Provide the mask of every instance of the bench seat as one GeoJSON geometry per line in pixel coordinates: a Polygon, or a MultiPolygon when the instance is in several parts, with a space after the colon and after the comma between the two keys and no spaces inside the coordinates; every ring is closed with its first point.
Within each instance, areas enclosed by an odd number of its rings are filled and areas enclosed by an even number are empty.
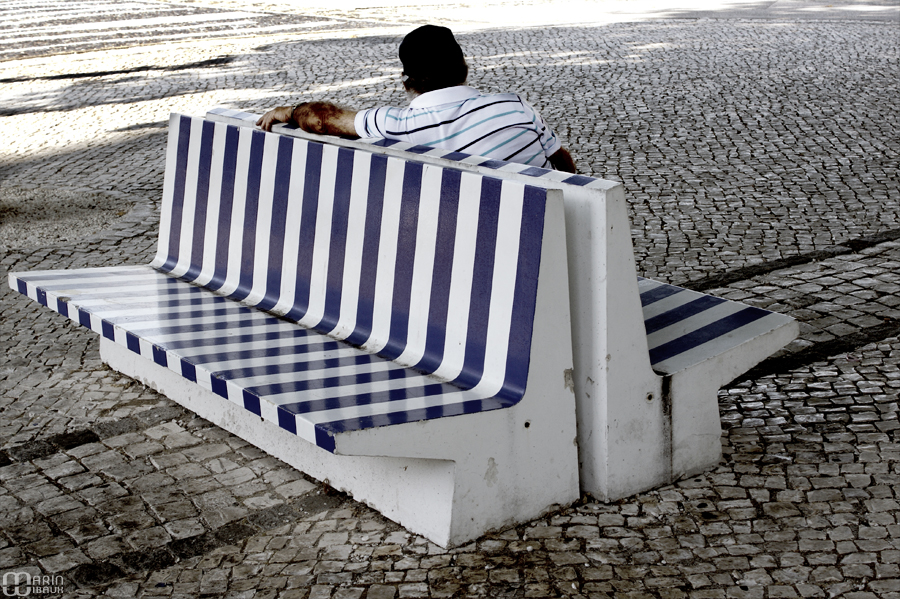
{"type": "Polygon", "coordinates": [[[462,414],[469,414],[512,406],[515,401],[460,388],[270,314],[234,302],[146,266],[136,266],[36,272],[19,275],[16,283],[19,291],[139,355],[173,371],[213,393],[326,450],[334,452],[336,433],[462,414]]]}

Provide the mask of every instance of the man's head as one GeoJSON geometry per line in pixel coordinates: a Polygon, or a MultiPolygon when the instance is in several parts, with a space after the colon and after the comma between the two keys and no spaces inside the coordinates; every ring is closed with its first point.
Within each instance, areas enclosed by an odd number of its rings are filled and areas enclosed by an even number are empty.
{"type": "Polygon", "coordinates": [[[399,48],[399,54],[406,78],[404,84],[407,90],[420,94],[435,90],[465,84],[469,72],[461,49],[449,28],[425,24],[406,35],[399,48]]]}

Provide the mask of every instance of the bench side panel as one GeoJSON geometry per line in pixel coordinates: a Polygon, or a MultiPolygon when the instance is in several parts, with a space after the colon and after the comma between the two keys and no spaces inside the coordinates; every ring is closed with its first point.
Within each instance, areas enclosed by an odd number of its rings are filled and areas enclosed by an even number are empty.
{"type": "Polygon", "coordinates": [[[458,170],[178,115],[171,116],[164,202],[155,268],[348,343],[487,397],[496,396],[514,404],[521,397],[527,378],[546,194],[544,189],[458,170]]]}

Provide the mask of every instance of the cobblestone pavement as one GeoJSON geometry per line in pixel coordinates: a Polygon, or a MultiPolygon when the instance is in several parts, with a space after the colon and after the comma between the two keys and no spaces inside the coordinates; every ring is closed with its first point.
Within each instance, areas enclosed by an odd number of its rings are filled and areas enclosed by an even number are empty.
{"type": "MultiPolygon", "coordinates": [[[[552,122],[584,172],[625,183],[640,274],[791,314],[802,322],[801,339],[720,394],[724,458],[718,469],[668,487],[610,504],[585,499],[568,509],[455,549],[443,550],[181,409],[166,398],[102,366],[95,336],[5,288],[0,293],[0,571],[61,576],[65,591],[44,596],[396,599],[403,597],[485,597],[900,598],[900,425],[897,418],[900,389],[900,159],[898,23],[890,20],[675,19],[548,28],[471,28],[459,36],[472,65],[472,83],[489,90],[520,89],[552,122]]],[[[270,105],[324,96],[358,107],[377,102],[403,102],[392,22],[376,37],[370,29],[297,38],[205,40],[60,56],[44,56],[1,63],[0,271],[148,262],[154,249],[168,112],[199,114],[215,104],[259,111],[270,105]],[[93,205],[109,209],[103,230],[77,224],[93,205]],[[7,226],[46,205],[48,227],[7,226]]],[[[191,3],[190,10],[240,10],[237,0],[191,3]]]]}

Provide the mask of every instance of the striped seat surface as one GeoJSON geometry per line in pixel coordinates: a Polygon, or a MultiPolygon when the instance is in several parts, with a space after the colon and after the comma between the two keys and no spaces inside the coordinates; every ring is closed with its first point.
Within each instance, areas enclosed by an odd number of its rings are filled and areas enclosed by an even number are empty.
{"type": "Polygon", "coordinates": [[[639,277],[638,283],[649,349],[651,366],[657,371],[664,374],[673,374],[736,347],[757,337],[786,325],[794,320],[790,317],[759,308],[639,277]]]}
{"type": "Polygon", "coordinates": [[[220,123],[173,114],[170,125],[158,254],[150,266],[10,274],[11,286],[121,344],[331,451],[336,432],[508,407],[522,399],[527,381],[547,191],[518,183],[220,123]]]}
{"type": "Polygon", "coordinates": [[[501,408],[513,404],[507,399],[459,388],[272,315],[242,305],[143,265],[63,271],[38,271],[16,274],[15,288],[27,296],[226,399],[331,452],[334,448],[333,433],[501,408]]]}

